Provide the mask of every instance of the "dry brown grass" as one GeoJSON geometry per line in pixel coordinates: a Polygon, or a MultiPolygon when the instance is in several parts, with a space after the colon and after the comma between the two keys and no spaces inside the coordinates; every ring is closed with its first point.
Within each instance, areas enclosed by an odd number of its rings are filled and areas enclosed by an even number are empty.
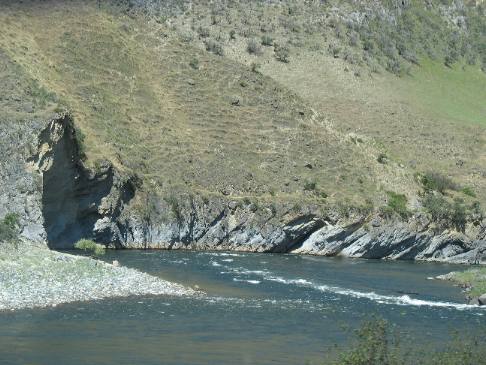
{"type": "MultiPolygon", "coordinates": [[[[394,92],[388,93],[389,80],[373,77],[358,79],[350,72],[345,72],[342,61],[332,59],[318,51],[294,53],[290,64],[275,61],[271,49],[264,47],[262,56],[247,55],[245,40],[224,41],[226,58],[206,52],[201,39],[188,42],[180,37],[187,24],[176,29],[141,17],[128,17],[109,8],[98,9],[95,2],[65,2],[51,1],[2,6],[0,14],[0,49],[19,65],[19,71],[57,95],[61,103],[73,111],[76,122],[85,134],[89,162],[107,157],[120,168],[135,172],[143,178],[146,188],[164,194],[175,189],[204,194],[226,194],[236,198],[251,197],[325,203],[342,202],[351,205],[362,205],[368,199],[380,205],[388,190],[405,193],[412,199],[418,191],[409,162],[416,160],[416,168],[422,169],[433,161],[448,166],[455,163],[445,159],[446,147],[435,147],[435,137],[415,139],[423,133],[431,133],[438,125],[410,110],[394,92]],[[393,159],[387,164],[377,163],[379,153],[388,153],[393,159]],[[444,155],[436,159],[427,154],[419,155],[427,147],[444,155]],[[261,62],[263,75],[250,69],[251,62],[261,62]],[[190,66],[194,59],[198,60],[199,68],[190,66]]],[[[462,153],[459,157],[471,162],[478,145],[464,143],[474,130],[464,130],[452,140],[462,153]]],[[[482,189],[476,178],[470,185],[482,189]]],[[[306,37],[307,44],[317,43],[312,37],[306,37]]],[[[275,41],[283,40],[282,35],[276,32],[275,41]]]]}

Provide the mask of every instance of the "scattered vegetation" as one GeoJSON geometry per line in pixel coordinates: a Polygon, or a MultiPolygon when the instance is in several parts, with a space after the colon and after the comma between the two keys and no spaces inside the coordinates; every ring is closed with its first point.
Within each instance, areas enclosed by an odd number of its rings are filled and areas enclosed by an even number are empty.
{"type": "Polygon", "coordinates": [[[394,213],[398,214],[401,218],[406,218],[411,214],[407,207],[407,199],[405,195],[396,193],[388,190],[387,195],[387,205],[384,213],[389,213],[386,215],[390,215],[390,213],[394,213]]]}
{"type": "Polygon", "coordinates": [[[423,206],[430,215],[432,220],[441,228],[454,228],[459,231],[463,232],[465,229],[469,210],[474,208],[474,206],[468,208],[463,200],[458,198],[455,198],[452,203],[443,196],[438,194],[428,194],[423,202],[423,206]]]}
{"type": "Polygon", "coordinates": [[[182,215],[180,206],[179,201],[175,195],[173,194],[168,195],[170,196],[165,196],[164,198],[165,202],[169,205],[171,212],[173,216],[177,221],[177,222],[181,222],[183,218],[182,215]]]}
{"type": "Polygon", "coordinates": [[[87,239],[82,239],[77,242],[76,242],[74,246],[76,249],[85,251],[94,256],[100,256],[104,255],[106,251],[106,247],[91,240],[87,239]]]}
{"type": "Polygon", "coordinates": [[[419,176],[421,182],[426,192],[435,191],[444,194],[448,190],[455,191],[459,190],[459,186],[448,177],[436,172],[428,172],[419,176]]]}

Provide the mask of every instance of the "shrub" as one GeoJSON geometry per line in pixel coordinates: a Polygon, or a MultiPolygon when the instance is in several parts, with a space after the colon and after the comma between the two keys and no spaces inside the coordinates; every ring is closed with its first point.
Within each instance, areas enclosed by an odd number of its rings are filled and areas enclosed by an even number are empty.
{"type": "Polygon", "coordinates": [[[261,38],[261,44],[265,46],[272,46],[273,44],[273,38],[271,36],[267,35],[263,35],[261,38]]]}
{"type": "Polygon", "coordinates": [[[209,39],[210,40],[205,41],[205,44],[206,50],[220,56],[223,56],[224,54],[224,50],[221,44],[213,40],[209,39]]]}
{"type": "Polygon", "coordinates": [[[427,192],[434,191],[440,192],[443,195],[446,190],[451,190],[456,191],[459,189],[458,185],[449,178],[439,173],[435,172],[426,172],[421,178],[421,182],[424,188],[427,192]]]}
{"type": "Polygon", "coordinates": [[[86,158],[86,157],[85,135],[79,127],[75,126],[74,129],[74,139],[75,139],[78,151],[79,158],[83,160],[87,159],[86,158]]]}
{"type": "Polygon", "coordinates": [[[340,359],[334,364],[359,365],[378,365],[398,363],[398,340],[392,334],[388,322],[382,319],[365,321],[360,328],[355,333],[358,341],[357,345],[351,350],[340,355],[340,359]]]}
{"type": "Polygon", "coordinates": [[[18,215],[13,213],[8,213],[0,222],[0,242],[7,242],[16,241],[18,238],[18,230],[17,232],[19,222],[18,215]]]}
{"type": "Polygon", "coordinates": [[[94,256],[100,256],[104,255],[106,250],[105,246],[98,244],[91,240],[86,239],[82,239],[75,243],[74,247],[79,250],[82,250],[88,252],[94,256]]]}
{"type": "Polygon", "coordinates": [[[407,199],[405,195],[396,193],[391,191],[387,191],[388,198],[388,202],[387,206],[392,210],[403,218],[407,218],[410,214],[409,210],[407,208],[407,199]]]}
{"type": "Polygon", "coordinates": [[[232,40],[236,39],[236,31],[232,29],[231,31],[230,29],[229,36],[230,40],[232,40]]]}
{"type": "Polygon", "coordinates": [[[363,323],[355,332],[357,342],[349,349],[339,354],[338,359],[331,363],[338,365],[404,365],[427,364],[431,365],[486,364],[486,344],[484,336],[473,337],[469,336],[460,338],[457,334],[453,340],[434,350],[425,345],[421,346],[411,342],[408,336],[399,336],[390,323],[382,319],[371,319],[363,323]]]}
{"type": "Polygon", "coordinates": [[[203,38],[208,38],[210,36],[210,32],[209,28],[201,27],[199,27],[197,31],[200,37],[203,38]]]}
{"type": "Polygon", "coordinates": [[[460,199],[455,199],[453,203],[451,203],[445,199],[442,195],[432,194],[428,194],[423,202],[423,206],[430,215],[433,221],[444,227],[452,227],[459,231],[464,232],[467,221],[467,216],[468,212],[464,202],[460,199]]]}
{"type": "Polygon", "coordinates": [[[317,188],[317,183],[314,181],[306,181],[304,184],[304,191],[315,191],[317,188]]]}
{"type": "Polygon", "coordinates": [[[380,153],[377,158],[377,162],[378,162],[382,164],[386,164],[388,162],[388,158],[386,154],[382,153],[380,153]]]}
{"type": "Polygon", "coordinates": [[[196,70],[200,69],[199,68],[199,60],[197,58],[193,58],[189,63],[190,67],[196,70]]]}
{"type": "Polygon", "coordinates": [[[289,62],[290,52],[289,48],[285,46],[277,45],[275,47],[274,53],[275,51],[275,58],[279,61],[284,63],[288,63],[289,62]]]}
{"type": "Polygon", "coordinates": [[[247,46],[247,52],[250,54],[257,55],[257,56],[262,54],[262,49],[260,45],[256,40],[252,39],[248,41],[247,46]]]}

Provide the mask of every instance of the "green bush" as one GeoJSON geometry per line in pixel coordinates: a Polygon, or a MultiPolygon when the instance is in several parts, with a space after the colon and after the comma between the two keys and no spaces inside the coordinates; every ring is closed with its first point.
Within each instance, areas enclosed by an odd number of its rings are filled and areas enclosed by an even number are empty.
{"type": "Polygon", "coordinates": [[[279,61],[285,63],[289,63],[290,59],[289,60],[290,55],[290,51],[288,47],[280,45],[276,45],[275,48],[274,52],[275,54],[275,58],[279,61]]]}
{"type": "Polygon", "coordinates": [[[85,160],[87,156],[86,156],[85,135],[79,127],[75,126],[74,127],[74,138],[76,142],[79,157],[83,160],[85,160]]]}
{"type": "Polygon", "coordinates": [[[309,180],[304,183],[304,191],[315,191],[317,188],[317,183],[314,181],[309,180]]]}
{"type": "Polygon", "coordinates": [[[271,36],[267,35],[263,35],[261,38],[261,44],[265,46],[272,46],[273,44],[273,38],[271,36]]]}
{"type": "Polygon", "coordinates": [[[18,237],[18,226],[19,222],[18,215],[13,213],[8,213],[0,222],[0,242],[8,242],[17,241],[18,237]]]}
{"type": "Polygon", "coordinates": [[[247,46],[247,52],[250,54],[256,55],[258,56],[262,54],[262,49],[260,45],[256,40],[252,39],[248,41],[247,46]]]}
{"type": "Polygon", "coordinates": [[[455,191],[459,190],[459,186],[448,177],[436,172],[428,172],[422,175],[420,180],[426,192],[434,191],[441,192],[439,193],[444,194],[446,190],[450,190],[455,191]]]}
{"type": "Polygon", "coordinates": [[[224,55],[224,51],[223,46],[219,43],[211,39],[209,39],[205,41],[205,44],[206,50],[217,55],[222,56],[224,55]]]}
{"type": "Polygon", "coordinates": [[[190,60],[189,65],[189,66],[195,70],[199,70],[199,60],[196,58],[194,58],[190,60]]]}
{"type": "Polygon", "coordinates": [[[478,337],[456,335],[453,340],[434,350],[427,346],[411,342],[409,337],[400,336],[390,323],[382,319],[373,319],[364,322],[360,328],[355,331],[356,343],[352,345],[350,349],[339,354],[337,360],[333,361],[334,365],[414,365],[418,364],[437,365],[486,365],[486,341],[484,336],[478,337]]]}
{"type": "Polygon", "coordinates": [[[467,221],[468,210],[464,203],[461,199],[455,199],[452,204],[441,195],[433,194],[428,194],[423,202],[423,206],[430,215],[433,221],[443,227],[452,227],[463,232],[465,228],[467,221]]]}
{"type": "Polygon", "coordinates": [[[357,345],[347,352],[342,353],[339,358],[335,363],[337,365],[386,365],[404,363],[398,360],[400,356],[398,340],[392,334],[388,322],[382,319],[365,321],[360,328],[355,333],[357,340],[357,345]]]}
{"type": "Polygon", "coordinates": [[[105,246],[98,244],[91,240],[86,239],[82,239],[75,243],[74,247],[79,250],[82,250],[88,252],[94,256],[100,256],[104,255],[106,250],[105,246]]]}
{"type": "Polygon", "coordinates": [[[409,217],[410,213],[407,207],[407,199],[405,195],[396,193],[388,190],[387,194],[388,198],[388,202],[387,205],[391,210],[399,215],[403,218],[409,217]]]}

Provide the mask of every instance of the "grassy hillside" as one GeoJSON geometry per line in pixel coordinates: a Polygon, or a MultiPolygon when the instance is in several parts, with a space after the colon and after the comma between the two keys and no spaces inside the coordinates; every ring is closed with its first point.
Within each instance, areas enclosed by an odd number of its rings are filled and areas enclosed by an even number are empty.
{"type": "Polygon", "coordinates": [[[73,110],[76,122],[84,134],[88,161],[94,164],[99,159],[110,159],[123,169],[134,171],[144,178],[147,188],[163,191],[179,188],[198,192],[242,196],[278,196],[282,198],[348,200],[358,205],[383,194],[388,189],[413,183],[412,175],[402,171],[396,172],[376,161],[379,150],[365,142],[356,144],[335,130],[303,99],[271,79],[240,63],[207,52],[180,40],[178,35],[166,27],[139,17],[128,17],[109,8],[100,10],[94,3],[43,2],[5,6],[1,15],[1,48],[34,80],[60,100],[59,104],[73,110]]]}
{"type": "MultiPolygon", "coordinates": [[[[486,201],[485,110],[486,78],[481,70],[483,50],[475,39],[477,32],[463,32],[453,47],[448,43],[454,36],[454,25],[429,55],[421,42],[437,27],[449,27],[436,9],[428,10],[411,2],[410,8],[394,10],[409,15],[398,22],[412,31],[407,20],[414,20],[417,41],[400,46],[399,32],[389,28],[392,52],[377,38],[380,24],[356,25],[350,19],[379,11],[395,16],[387,1],[380,10],[368,3],[343,2],[339,7],[335,4],[244,2],[166,2],[159,8],[156,2],[119,2],[118,6],[92,1],[48,1],[2,2],[0,14],[0,54],[8,66],[0,69],[0,76],[26,81],[10,82],[8,94],[31,95],[12,99],[1,105],[2,120],[27,119],[39,110],[47,113],[66,108],[73,112],[76,123],[83,134],[88,163],[95,166],[100,159],[110,159],[119,169],[135,172],[143,178],[145,190],[167,195],[177,190],[210,196],[214,194],[245,198],[376,207],[390,201],[390,191],[406,195],[410,207],[417,207],[417,193],[423,189],[416,179],[417,173],[433,170],[449,176],[461,186],[470,188],[474,196],[461,195],[469,204],[474,200],[486,201]],[[433,11],[433,22],[424,27],[415,25],[427,11],[433,11]],[[472,40],[471,47],[451,60],[449,52],[472,40]]],[[[477,8],[467,8],[472,28],[481,26],[476,19],[477,8]]]]}

